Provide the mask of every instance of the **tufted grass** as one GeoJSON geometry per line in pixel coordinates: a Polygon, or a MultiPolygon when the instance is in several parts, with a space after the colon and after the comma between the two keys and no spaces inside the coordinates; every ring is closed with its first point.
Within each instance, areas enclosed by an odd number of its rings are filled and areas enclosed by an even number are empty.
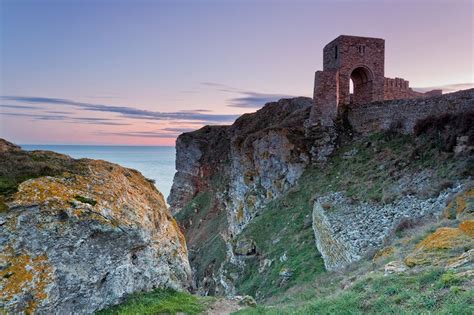
{"type": "Polygon", "coordinates": [[[124,303],[98,312],[97,315],[130,315],[141,314],[145,315],[150,314],[175,314],[179,313],[190,314],[200,314],[206,309],[209,298],[198,297],[185,292],[179,292],[169,289],[161,289],[146,293],[137,293],[130,296],[124,303]]]}
{"type": "Polygon", "coordinates": [[[75,199],[83,203],[86,203],[91,205],[94,206],[97,204],[97,203],[98,202],[93,199],[78,195],[74,197],[76,198],[75,199]]]}
{"type": "Polygon", "coordinates": [[[443,271],[439,269],[430,269],[419,273],[384,276],[380,273],[370,275],[357,281],[353,286],[346,290],[342,290],[335,288],[333,292],[326,295],[314,295],[303,304],[293,300],[293,304],[270,306],[261,306],[254,309],[246,309],[236,313],[240,315],[267,314],[474,314],[474,291],[467,278],[455,278],[452,273],[443,271]]]}

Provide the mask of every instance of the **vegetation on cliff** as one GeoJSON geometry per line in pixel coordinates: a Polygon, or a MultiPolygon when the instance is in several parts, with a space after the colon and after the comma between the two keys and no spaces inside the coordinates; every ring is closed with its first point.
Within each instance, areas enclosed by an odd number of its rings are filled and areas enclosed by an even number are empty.
{"type": "Polygon", "coordinates": [[[406,194],[419,194],[427,197],[436,195],[442,190],[452,185],[472,172],[472,158],[468,156],[456,157],[454,153],[441,150],[437,141],[430,141],[431,135],[422,135],[416,137],[387,133],[380,133],[341,145],[322,170],[319,166],[308,167],[300,178],[297,185],[280,198],[271,202],[262,209],[259,215],[236,239],[251,239],[255,241],[259,255],[247,259],[245,270],[237,283],[238,292],[252,295],[264,299],[286,291],[293,286],[306,282],[314,281],[324,270],[321,257],[314,249],[314,238],[311,228],[311,213],[314,199],[334,191],[343,191],[356,202],[361,201],[380,203],[388,203],[406,194]],[[423,184],[416,184],[415,180],[421,173],[429,174],[430,180],[423,184]],[[282,270],[287,270],[292,274],[289,278],[282,277],[282,270]],[[406,185],[401,186],[399,180],[404,177],[408,178],[406,185]],[[266,259],[268,267],[261,267],[266,259]]]}
{"type": "Polygon", "coordinates": [[[462,231],[456,227],[472,220],[474,208],[474,188],[469,188],[454,199],[444,210],[448,213],[459,204],[464,205],[456,217],[446,218],[440,220],[434,219],[427,222],[401,227],[386,246],[371,257],[354,264],[349,268],[341,272],[329,272],[321,273],[310,282],[298,284],[283,294],[268,298],[265,306],[260,306],[255,309],[247,309],[236,314],[383,314],[400,313],[415,314],[424,313],[447,314],[471,314],[474,310],[474,274],[473,269],[474,240],[468,231],[462,231]],[[422,259],[413,260],[413,255],[422,259]]]}
{"type": "Polygon", "coordinates": [[[212,300],[212,298],[199,297],[185,292],[178,292],[170,289],[166,290],[159,289],[148,293],[137,293],[130,296],[121,304],[96,313],[99,315],[126,315],[139,314],[143,315],[164,314],[175,314],[179,313],[190,314],[201,314],[212,300]]]}
{"type": "MultiPolygon", "coordinates": [[[[275,308],[302,313],[322,313],[352,308],[354,312],[389,312],[397,307],[409,313],[418,309],[424,311],[448,312],[465,307],[472,297],[470,276],[456,284],[452,290],[442,283],[451,277],[460,278],[459,274],[469,268],[473,244],[471,219],[457,217],[452,205],[446,210],[451,219],[436,220],[446,201],[472,210],[474,205],[459,196],[470,193],[474,171],[472,126],[474,121],[474,113],[459,115],[447,114],[418,121],[414,134],[402,134],[395,123],[389,129],[368,135],[353,135],[350,127],[341,122],[333,152],[324,163],[308,163],[294,186],[283,189],[281,195],[274,195],[272,189],[287,185],[288,172],[275,180],[274,174],[286,169],[278,168],[281,163],[292,164],[303,156],[310,156],[311,143],[320,139],[300,132],[304,119],[303,110],[285,125],[273,124],[269,133],[264,115],[275,109],[271,105],[254,114],[245,116],[230,128],[227,134],[239,128],[244,130],[238,137],[231,137],[230,152],[220,152],[219,157],[232,157],[224,164],[216,164],[216,172],[197,157],[195,165],[197,175],[187,183],[195,188],[195,193],[177,212],[178,221],[186,227],[189,242],[197,242],[193,235],[201,235],[206,240],[220,238],[220,246],[209,246],[207,251],[200,253],[204,258],[190,262],[201,272],[198,287],[211,283],[218,285],[232,283],[236,294],[250,294],[266,306],[248,312],[276,312],[275,308]],[[386,248],[379,252],[374,249],[341,273],[325,271],[322,257],[315,248],[311,214],[315,200],[340,191],[351,204],[383,209],[408,202],[422,214],[418,217],[408,215],[389,228],[391,233],[384,238],[386,248]],[[448,248],[428,247],[418,244],[426,238],[435,239],[434,243],[443,243],[448,233],[448,248]],[[436,201],[436,212],[423,215],[423,210],[418,210],[426,200],[436,201]],[[243,221],[243,228],[234,234],[222,229],[223,224],[231,225],[243,221]],[[253,212],[250,219],[247,212],[233,205],[237,199],[253,212]],[[406,301],[400,289],[405,285],[414,297],[406,301]],[[379,289],[391,283],[398,287],[391,293],[379,289]],[[456,260],[462,268],[452,271],[445,268],[456,260]],[[385,276],[385,268],[404,271],[385,276]],[[299,139],[289,142],[279,141],[294,135],[299,139]],[[422,264],[422,260],[433,262],[435,256],[439,264],[422,264]],[[211,180],[216,174],[225,179],[218,182],[211,180]],[[287,144],[292,153],[288,155],[282,146],[287,144]],[[410,258],[420,258],[419,263],[410,263],[410,258]],[[232,190],[246,194],[232,195],[232,190]],[[265,147],[268,137],[272,146],[265,147]],[[413,294],[418,290],[423,290],[417,297],[413,294]],[[431,230],[419,229],[420,225],[431,230]]],[[[202,132],[186,134],[187,144],[197,141],[202,144],[202,132]]],[[[212,156],[212,148],[200,145],[200,153],[212,156]]],[[[333,204],[322,204],[326,212],[337,211],[333,204]]],[[[205,290],[200,293],[220,293],[205,290]]],[[[325,143],[324,134],[319,134],[325,143]]],[[[199,242],[195,246],[199,251],[199,242]]]]}

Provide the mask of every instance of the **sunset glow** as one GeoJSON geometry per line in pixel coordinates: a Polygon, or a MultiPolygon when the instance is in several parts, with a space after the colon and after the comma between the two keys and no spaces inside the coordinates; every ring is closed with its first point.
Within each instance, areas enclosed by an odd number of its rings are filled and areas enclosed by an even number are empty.
{"type": "Polygon", "coordinates": [[[209,124],[230,124],[242,113],[255,111],[267,102],[290,96],[312,96],[314,71],[322,68],[321,52],[324,45],[341,34],[354,34],[386,39],[386,76],[407,78],[411,87],[423,89],[442,88],[447,92],[473,87],[473,1],[461,1],[289,1],[117,1],[1,0],[0,121],[0,137],[21,144],[91,144],[172,145],[179,134],[209,124]]]}

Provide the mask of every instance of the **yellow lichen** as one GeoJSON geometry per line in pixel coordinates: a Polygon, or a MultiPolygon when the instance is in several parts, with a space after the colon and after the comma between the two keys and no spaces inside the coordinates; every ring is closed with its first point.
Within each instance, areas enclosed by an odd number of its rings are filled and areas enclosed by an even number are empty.
{"type": "Polygon", "coordinates": [[[438,229],[423,240],[416,246],[416,250],[428,250],[447,249],[451,249],[458,246],[459,244],[464,242],[465,238],[465,234],[460,229],[456,228],[443,227],[438,229]]]}
{"type": "Polygon", "coordinates": [[[474,212],[474,205],[473,207],[474,199],[474,187],[468,190],[457,195],[447,206],[444,211],[444,217],[451,219],[453,219],[457,216],[461,214],[474,212]]]}
{"type": "Polygon", "coordinates": [[[273,192],[270,190],[268,190],[266,194],[266,198],[268,199],[272,199],[273,196],[273,192]]]}
{"type": "Polygon", "coordinates": [[[0,196],[0,213],[8,211],[8,206],[6,204],[3,196],[0,196]]]}
{"type": "Polygon", "coordinates": [[[48,297],[46,290],[47,286],[52,282],[52,272],[46,255],[42,255],[33,257],[25,253],[16,254],[12,247],[7,247],[0,255],[0,263],[8,267],[0,271],[0,282],[2,289],[0,292],[0,300],[4,300],[9,301],[15,299],[16,296],[25,292],[30,292],[34,298],[28,302],[25,311],[29,314],[33,313],[41,302],[48,297]]]}
{"type": "Polygon", "coordinates": [[[441,227],[437,229],[435,232],[429,235],[419,243],[415,247],[414,251],[405,258],[405,263],[411,267],[417,265],[429,264],[434,265],[446,264],[448,260],[454,258],[457,251],[466,249],[467,248],[472,248],[474,244],[474,239],[460,228],[441,227]]]}
{"type": "Polygon", "coordinates": [[[246,201],[247,209],[251,211],[255,208],[255,205],[257,201],[257,197],[255,195],[252,195],[248,196],[246,201]]]}
{"type": "Polygon", "coordinates": [[[246,171],[244,175],[244,183],[247,185],[249,185],[253,183],[255,179],[256,173],[252,171],[246,171]]]}
{"type": "Polygon", "coordinates": [[[471,236],[472,237],[474,237],[474,220],[466,220],[462,222],[461,222],[459,226],[460,229],[465,233],[471,236]]]}
{"type": "Polygon", "coordinates": [[[374,261],[376,261],[380,259],[388,257],[394,254],[395,250],[393,246],[388,246],[390,247],[386,247],[380,250],[374,255],[373,260],[374,261]]]}

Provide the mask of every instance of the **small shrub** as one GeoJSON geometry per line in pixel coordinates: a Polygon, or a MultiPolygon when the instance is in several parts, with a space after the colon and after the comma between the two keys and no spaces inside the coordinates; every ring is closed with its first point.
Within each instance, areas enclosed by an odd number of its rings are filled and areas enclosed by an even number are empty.
{"type": "Polygon", "coordinates": [[[403,233],[403,232],[409,229],[411,229],[419,225],[419,221],[411,218],[409,218],[405,217],[401,219],[397,225],[394,231],[395,235],[397,235],[399,238],[403,233]]]}
{"type": "Polygon", "coordinates": [[[74,198],[79,201],[83,203],[89,204],[93,206],[95,206],[97,203],[97,201],[93,200],[93,199],[78,195],[77,194],[74,198]]]}
{"type": "Polygon", "coordinates": [[[444,288],[445,287],[449,287],[460,284],[462,282],[459,278],[454,272],[450,271],[448,271],[441,276],[441,282],[444,288]]]}
{"type": "Polygon", "coordinates": [[[432,115],[417,121],[414,127],[414,134],[418,137],[425,133],[433,142],[440,151],[452,152],[457,140],[457,137],[462,136],[468,136],[468,145],[474,145],[474,130],[472,127],[474,124],[474,112],[467,112],[469,113],[455,114],[447,113],[439,115],[432,115]]]}
{"type": "Polygon", "coordinates": [[[145,178],[149,183],[154,184],[156,183],[156,180],[149,178],[145,178]]]}

